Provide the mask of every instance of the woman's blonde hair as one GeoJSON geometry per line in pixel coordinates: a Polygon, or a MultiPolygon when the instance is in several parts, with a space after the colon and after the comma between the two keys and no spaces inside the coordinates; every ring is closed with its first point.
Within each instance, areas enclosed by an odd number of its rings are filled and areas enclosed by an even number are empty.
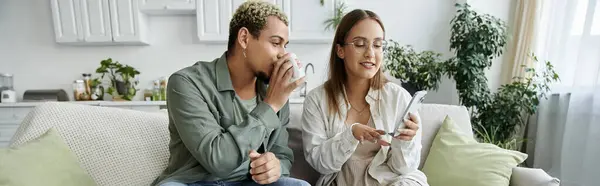
{"type": "MultiPolygon", "coordinates": [[[[345,65],[344,60],[337,55],[337,45],[345,46],[346,42],[345,41],[348,34],[352,27],[360,21],[366,19],[372,19],[379,23],[385,34],[385,28],[378,15],[371,11],[359,9],[355,9],[344,16],[341,21],[336,30],[331,50],[329,64],[329,79],[325,82],[324,87],[328,100],[328,108],[329,115],[337,115],[341,117],[339,105],[342,100],[338,100],[338,96],[344,94],[344,86],[347,80],[347,73],[345,69],[345,65]]],[[[381,67],[370,82],[370,87],[373,89],[381,89],[388,81],[382,72],[381,67]]],[[[347,97],[343,96],[344,103],[348,103],[347,97]]]]}

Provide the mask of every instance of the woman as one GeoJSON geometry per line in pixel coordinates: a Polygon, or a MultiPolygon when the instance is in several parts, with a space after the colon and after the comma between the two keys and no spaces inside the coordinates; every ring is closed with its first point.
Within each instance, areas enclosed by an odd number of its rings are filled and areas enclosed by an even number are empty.
{"type": "Polygon", "coordinates": [[[411,98],[410,94],[400,86],[388,82],[381,70],[383,51],[385,45],[383,24],[378,16],[371,11],[357,9],[345,15],[337,28],[331,50],[329,79],[321,86],[316,88],[309,93],[305,100],[302,121],[304,151],[307,162],[322,175],[316,185],[383,185],[426,186],[427,182],[424,174],[418,170],[421,148],[421,130],[419,130],[419,116],[415,113],[410,113],[410,119],[406,120],[399,116],[408,104],[411,98]],[[405,128],[394,129],[396,122],[404,122],[405,128]],[[393,138],[385,133],[397,131],[401,134],[393,138]]]}

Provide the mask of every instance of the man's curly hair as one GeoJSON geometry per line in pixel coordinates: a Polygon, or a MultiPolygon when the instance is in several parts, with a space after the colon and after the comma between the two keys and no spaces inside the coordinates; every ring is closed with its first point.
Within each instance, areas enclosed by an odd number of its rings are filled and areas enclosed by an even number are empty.
{"type": "Polygon", "coordinates": [[[258,38],[262,29],[266,26],[268,16],[275,16],[288,25],[288,19],[282,10],[273,4],[266,2],[258,0],[251,0],[245,2],[239,6],[233,15],[230,24],[229,28],[228,49],[230,52],[234,46],[237,39],[237,35],[240,29],[244,27],[248,29],[250,33],[254,38],[258,38]]]}

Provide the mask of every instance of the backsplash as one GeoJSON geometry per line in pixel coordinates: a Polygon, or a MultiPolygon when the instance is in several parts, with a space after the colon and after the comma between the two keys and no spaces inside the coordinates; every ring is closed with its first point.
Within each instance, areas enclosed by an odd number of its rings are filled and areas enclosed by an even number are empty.
{"type": "MultiPolygon", "coordinates": [[[[72,46],[56,44],[49,1],[0,1],[0,41],[0,72],[14,74],[14,81],[18,99],[22,99],[24,91],[30,89],[65,89],[73,99],[72,83],[76,79],[80,79],[83,73],[91,73],[96,76],[95,71],[101,60],[109,58],[134,67],[140,71],[139,80],[139,91],[135,99],[142,100],[144,89],[152,88],[152,80],[166,76],[199,60],[210,61],[221,56],[226,48],[226,44],[206,44],[198,42],[197,31],[197,22],[194,15],[171,16],[148,16],[148,24],[149,46],[72,46]]],[[[419,50],[435,50],[450,56],[448,49],[449,29],[448,24],[454,13],[454,1],[425,0],[421,1],[408,1],[386,0],[367,1],[349,0],[350,9],[358,7],[373,10],[381,16],[386,27],[386,37],[414,46],[419,50]]],[[[327,66],[331,44],[299,44],[291,42],[288,46],[288,51],[296,53],[303,63],[313,63],[316,73],[307,73],[309,90],[321,84],[326,78],[327,66]]],[[[458,103],[452,81],[446,80],[440,87],[439,91],[428,96],[434,103],[458,103]]],[[[491,83],[498,77],[490,77],[491,83]]],[[[496,68],[500,68],[500,62],[496,68]]]]}
{"type": "MultiPolygon", "coordinates": [[[[6,17],[1,18],[0,25],[4,31],[8,29],[30,37],[2,37],[2,43],[13,43],[10,45],[0,44],[2,56],[10,56],[0,62],[0,71],[14,74],[15,87],[19,100],[23,98],[23,92],[28,89],[64,89],[73,100],[72,84],[74,80],[82,78],[82,73],[92,73],[94,77],[100,76],[94,72],[102,60],[109,58],[134,67],[140,71],[139,80],[139,91],[135,100],[143,100],[143,89],[152,88],[153,80],[163,77],[167,77],[172,73],[180,69],[193,64],[199,60],[210,61],[221,56],[226,48],[226,44],[199,44],[195,35],[195,17],[191,16],[163,17],[151,17],[150,31],[161,31],[151,33],[152,46],[71,46],[59,45],[54,42],[51,22],[43,22],[35,23],[27,20],[38,20],[50,11],[39,7],[40,12],[24,15],[20,17],[6,20],[6,17]],[[7,21],[21,23],[18,27],[7,28],[7,21]]],[[[299,46],[289,45],[288,50],[296,53],[303,62],[311,62],[315,67],[315,74],[309,73],[309,89],[321,83],[316,81],[323,79],[319,76],[324,72],[329,46],[324,44],[306,46],[299,46]]],[[[3,14],[15,10],[2,10],[3,14]]]]}

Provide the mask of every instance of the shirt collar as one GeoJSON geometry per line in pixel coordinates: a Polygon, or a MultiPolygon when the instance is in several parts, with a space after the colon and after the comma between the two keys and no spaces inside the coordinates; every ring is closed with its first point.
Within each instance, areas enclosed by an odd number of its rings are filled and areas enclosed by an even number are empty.
{"type": "MultiPolygon", "coordinates": [[[[216,76],[217,90],[220,91],[235,91],[233,87],[233,86],[227,62],[227,52],[224,52],[222,56],[218,59],[217,60],[215,66],[216,64],[215,72],[216,76]]],[[[266,90],[268,86],[263,82],[259,80],[257,80],[256,85],[256,90],[261,99],[263,99],[266,94],[266,90]]]]}
{"type": "Polygon", "coordinates": [[[216,77],[217,90],[219,91],[223,91],[234,90],[233,87],[227,63],[227,52],[224,52],[222,56],[218,59],[217,60],[215,65],[216,65],[215,71],[216,77]]]}

